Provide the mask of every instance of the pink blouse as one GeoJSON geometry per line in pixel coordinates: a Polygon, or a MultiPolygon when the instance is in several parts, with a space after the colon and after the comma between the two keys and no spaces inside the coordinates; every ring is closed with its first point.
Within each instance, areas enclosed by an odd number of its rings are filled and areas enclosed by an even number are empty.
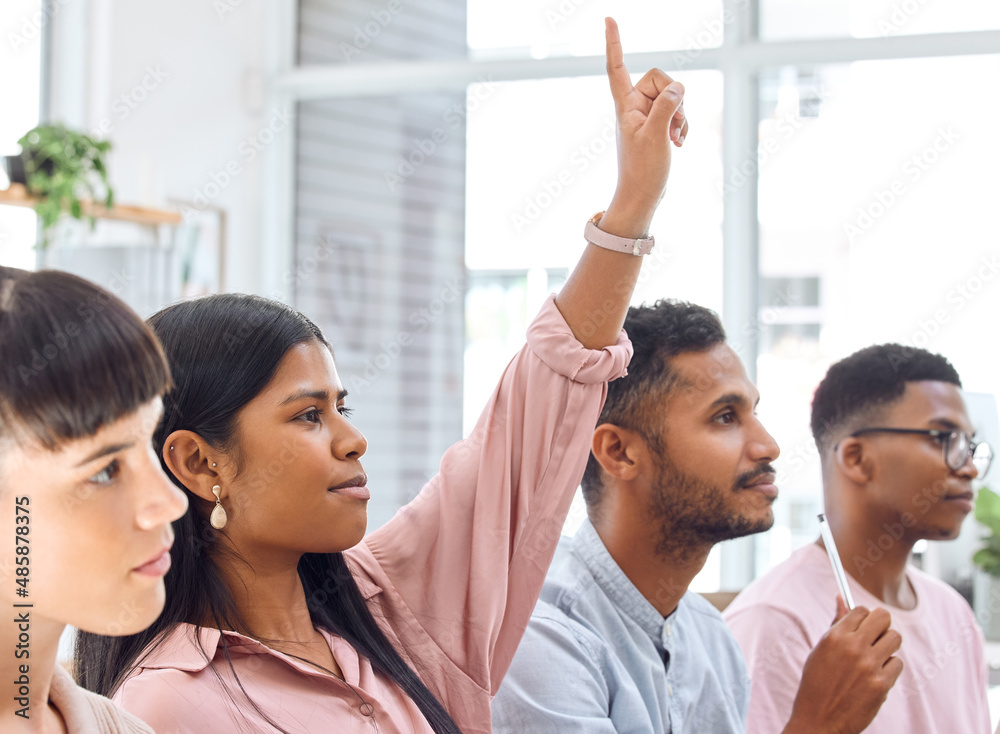
{"type": "MultiPolygon", "coordinates": [[[[471,435],[446,451],[438,474],[386,524],[345,554],[363,594],[388,636],[465,733],[491,732],[490,703],[508,667],[537,600],[575,489],[582,477],[594,428],[606,394],[606,382],[624,375],[633,350],[623,331],[615,346],[589,351],[577,341],[550,297],[528,330],[527,343],[510,363],[471,435]]],[[[412,700],[392,682],[373,673],[370,664],[339,636],[323,633],[350,686],[243,635],[202,628],[198,646],[193,625],[180,625],[142,661],[112,699],[161,733],[190,732],[273,731],[255,711],[251,701],[288,732],[378,731],[384,733],[433,731],[412,700]],[[230,662],[218,642],[223,633],[228,638],[230,662]],[[250,701],[232,676],[234,669],[250,701]]]]}

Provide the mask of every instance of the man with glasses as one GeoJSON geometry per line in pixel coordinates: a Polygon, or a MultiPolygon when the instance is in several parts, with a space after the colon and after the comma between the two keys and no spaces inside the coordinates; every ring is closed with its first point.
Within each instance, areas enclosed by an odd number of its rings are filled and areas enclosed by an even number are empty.
{"type": "MultiPolygon", "coordinates": [[[[867,732],[879,734],[990,733],[983,635],[968,604],[952,588],[908,564],[917,540],[953,540],[973,507],[975,479],[984,477],[993,457],[989,445],[977,440],[960,392],[960,376],[945,358],[919,349],[889,344],[865,348],[832,366],[814,395],[811,423],[822,466],[825,509],[853,599],[859,606],[887,608],[904,642],[898,654],[904,670],[867,732]]],[[[777,731],[791,710],[795,688],[809,652],[826,629],[824,614],[839,590],[821,540],[802,549],[743,591],[726,611],[725,618],[744,651],[751,676],[751,697],[747,731],[777,731]]]]}

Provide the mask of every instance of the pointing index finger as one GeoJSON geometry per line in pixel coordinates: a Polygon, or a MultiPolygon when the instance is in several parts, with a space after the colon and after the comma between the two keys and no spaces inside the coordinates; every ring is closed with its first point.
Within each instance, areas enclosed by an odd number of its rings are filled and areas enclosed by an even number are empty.
{"type": "Polygon", "coordinates": [[[620,104],[622,100],[632,89],[631,79],[624,64],[622,48],[618,26],[613,18],[606,17],[606,47],[607,71],[612,94],[616,102],[620,104]]]}

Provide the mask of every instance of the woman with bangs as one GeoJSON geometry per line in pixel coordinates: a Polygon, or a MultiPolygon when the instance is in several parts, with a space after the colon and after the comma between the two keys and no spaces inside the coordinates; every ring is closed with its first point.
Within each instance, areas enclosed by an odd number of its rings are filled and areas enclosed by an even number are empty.
{"type": "Polygon", "coordinates": [[[82,682],[165,732],[270,731],[489,732],[490,704],[530,617],[573,495],[583,471],[608,381],[624,374],[632,350],[621,328],[643,255],[652,244],[645,234],[667,182],[671,144],[681,145],[687,132],[680,85],[655,69],[633,86],[624,65],[616,24],[607,20],[608,71],[619,125],[619,182],[609,209],[585,228],[589,244],[563,290],[548,300],[528,331],[527,344],[510,363],[471,436],[445,452],[438,475],[386,525],[365,538],[369,492],[362,463],[367,441],[351,422],[332,346],[312,321],[285,305],[254,296],[224,294],[170,306],[150,320],[170,360],[176,388],[165,398],[165,418],[153,441],[169,475],[188,494],[190,509],[175,525],[177,539],[164,612],[150,629],[127,638],[80,635],[76,656],[82,682]]]}
{"type": "Polygon", "coordinates": [[[151,732],[148,727],[107,700],[79,688],[56,660],[60,636],[67,625],[101,635],[130,635],[156,620],[164,604],[164,576],[170,566],[171,524],[188,507],[185,497],[164,475],[151,448],[151,439],[162,412],[161,396],[170,385],[169,369],[159,343],[139,317],[109,292],[67,273],[0,268],[0,596],[5,612],[0,627],[0,727],[3,731],[80,733],[151,732]]]}

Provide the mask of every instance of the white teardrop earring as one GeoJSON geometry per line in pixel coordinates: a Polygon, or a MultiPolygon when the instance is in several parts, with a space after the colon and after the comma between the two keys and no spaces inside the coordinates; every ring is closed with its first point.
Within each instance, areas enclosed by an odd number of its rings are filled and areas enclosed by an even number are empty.
{"type": "Polygon", "coordinates": [[[216,498],[216,505],[211,514],[210,521],[212,527],[218,530],[225,528],[228,518],[224,508],[221,503],[220,493],[222,488],[218,485],[212,487],[212,491],[216,498]]]}

